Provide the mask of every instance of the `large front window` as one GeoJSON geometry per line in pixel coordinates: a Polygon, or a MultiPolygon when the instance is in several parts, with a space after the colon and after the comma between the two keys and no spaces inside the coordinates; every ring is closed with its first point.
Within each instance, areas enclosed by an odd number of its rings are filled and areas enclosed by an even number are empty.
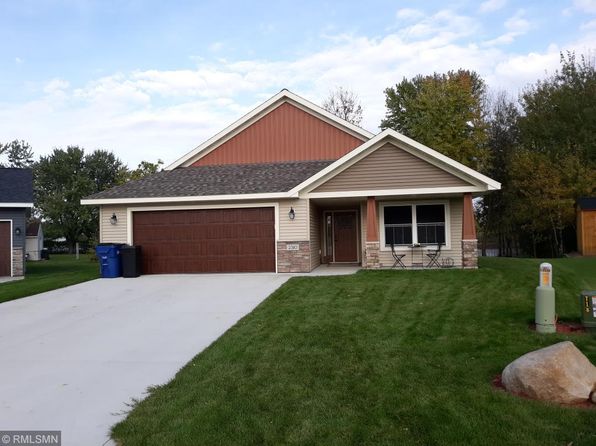
{"type": "Polygon", "coordinates": [[[413,240],[412,221],[412,212],[410,206],[392,206],[390,207],[385,207],[384,210],[385,240],[387,245],[405,245],[412,244],[413,240]]]}
{"type": "Polygon", "coordinates": [[[409,204],[407,205],[385,205],[382,207],[383,211],[383,219],[385,242],[385,247],[390,247],[392,244],[396,246],[408,246],[413,244],[430,245],[446,244],[446,238],[445,224],[446,220],[446,206],[443,204],[409,204]]]}

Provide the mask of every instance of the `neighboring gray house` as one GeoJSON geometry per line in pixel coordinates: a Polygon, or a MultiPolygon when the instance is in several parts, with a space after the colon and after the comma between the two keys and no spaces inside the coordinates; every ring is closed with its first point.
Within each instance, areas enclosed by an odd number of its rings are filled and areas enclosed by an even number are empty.
{"type": "Polygon", "coordinates": [[[26,233],[26,254],[27,260],[36,261],[41,260],[41,253],[43,248],[44,242],[44,238],[42,226],[40,220],[36,220],[28,223],[26,233]]]}
{"type": "Polygon", "coordinates": [[[25,269],[26,212],[33,206],[33,190],[32,171],[28,169],[0,168],[0,277],[11,276],[17,277],[24,275],[25,269]]]}

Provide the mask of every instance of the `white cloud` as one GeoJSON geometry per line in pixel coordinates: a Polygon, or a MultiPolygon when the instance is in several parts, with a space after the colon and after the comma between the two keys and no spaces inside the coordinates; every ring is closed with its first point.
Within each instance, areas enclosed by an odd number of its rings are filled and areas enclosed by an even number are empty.
{"type": "Polygon", "coordinates": [[[596,19],[580,24],[580,30],[585,31],[587,31],[596,30],[596,19]]]}
{"type": "Polygon", "coordinates": [[[478,21],[471,17],[457,14],[450,10],[445,9],[434,14],[423,18],[416,23],[400,29],[399,34],[402,38],[409,40],[418,40],[430,37],[438,42],[444,43],[456,40],[460,38],[473,35],[478,30],[479,26],[478,21]]]}
{"type": "Polygon", "coordinates": [[[19,57],[15,57],[15,63],[18,65],[22,64],[24,61],[23,59],[19,57]]]}
{"type": "Polygon", "coordinates": [[[424,17],[424,13],[420,10],[411,8],[404,8],[397,11],[396,16],[399,20],[405,20],[403,21],[411,20],[415,20],[424,17]]]}
{"type": "MultiPolygon", "coordinates": [[[[255,106],[284,87],[319,104],[334,86],[345,86],[358,94],[365,108],[363,127],[375,132],[385,112],[383,90],[407,77],[422,73],[442,72],[462,67],[477,70],[493,89],[507,89],[514,95],[523,87],[557,68],[561,49],[577,49],[580,53],[593,46],[594,34],[587,31],[581,40],[563,47],[552,45],[542,51],[515,53],[496,46],[485,46],[475,43],[476,31],[472,18],[448,11],[413,20],[407,26],[374,38],[342,33],[326,40],[326,46],[317,52],[285,60],[252,59],[208,61],[196,58],[196,69],[146,70],[118,73],[91,80],[85,84],[73,86],[63,78],[50,79],[40,88],[37,100],[19,104],[0,102],[0,133],[8,139],[21,138],[30,141],[38,155],[48,153],[53,147],[80,144],[88,149],[103,148],[112,150],[127,163],[135,166],[141,159],[172,161],[225,127],[255,106]]],[[[504,26],[507,32],[522,33],[531,28],[522,12],[511,17],[504,26]]]]}
{"type": "Polygon", "coordinates": [[[505,28],[510,31],[520,33],[525,33],[531,28],[531,24],[528,20],[524,18],[525,12],[522,8],[516,12],[515,15],[507,19],[505,23],[505,28]]]}
{"type": "Polygon", "coordinates": [[[491,40],[484,42],[484,44],[488,46],[508,44],[513,43],[516,38],[527,33],[532,28],[532,24],[525,18],[525,11],[521,8],[513,16],[508,18],[504,23],[505,33],[491,40]]]}
{"type": "Polygon", "coordinates": [[[43,90],[46,94],[53,94],[61,92],[64,92],[64,90],[68,89],[70,85],[68,81],[58,78],[54,78],[49,81],[44,85],[43,90]]]}
{"type": "Polygon", "coordinates": [[[507,1],[508,0],[487,0],[480,4],[479,11],[481,13],[487,13],[494,12],[501,9],[506,5],[507,1]]]}
{"type": "Polygon", "coordinates": [[[574,0],[573,4],[575,9],[579,11],[591,14],[596,14],[596,0],[574,0]]]}
{"type": "Polygon", "coordinates": [[[218,52],[222,50],[224,46],[224,43],[222,42],[214,42],[210,44],[208,48],[210,52],[218,52]]]}

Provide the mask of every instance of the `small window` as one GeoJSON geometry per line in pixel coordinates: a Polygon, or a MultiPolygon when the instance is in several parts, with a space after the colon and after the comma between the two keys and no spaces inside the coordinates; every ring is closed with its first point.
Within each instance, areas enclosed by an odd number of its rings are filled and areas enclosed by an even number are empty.
{"type": "Polygon", "coordinates": [[[385,242],[387,246],[396,245],[407,245],[412,244],[412,215],[411,206],[386,206],[384,209],[384,220],[385,242]]]}
{"type": "Polygon", "coordinates": [[[423,244],[445,244],[445,206],[440,204],[438,205],[416,205],[416,217],[417,235],[418,243],[423,244]]]}

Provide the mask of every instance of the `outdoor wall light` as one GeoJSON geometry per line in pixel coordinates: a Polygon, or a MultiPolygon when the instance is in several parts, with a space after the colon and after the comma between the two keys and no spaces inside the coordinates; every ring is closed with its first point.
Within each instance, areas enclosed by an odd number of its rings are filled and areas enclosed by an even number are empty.
{"type": "Polygon", "coordinates": [[[290,220],[294,220],[295,218],[295,212],[293,208],[294,207],[291,207],[289,212],[288,213],[289,218],[290,220]]]}
{"type": "Polygon", "coordinates": [[[16,237],[17,235],[17,237],[21,235],[21,229],[22,228],[18,227],[16,229],[15,227],[14,233],[16,237]]]}
{"type": "Polygon", "coordinates": [[[114,212],[110,219],[110,223],[113,225],[116,225],[117,223],[117,217],[115,213],[114,212]]]}

